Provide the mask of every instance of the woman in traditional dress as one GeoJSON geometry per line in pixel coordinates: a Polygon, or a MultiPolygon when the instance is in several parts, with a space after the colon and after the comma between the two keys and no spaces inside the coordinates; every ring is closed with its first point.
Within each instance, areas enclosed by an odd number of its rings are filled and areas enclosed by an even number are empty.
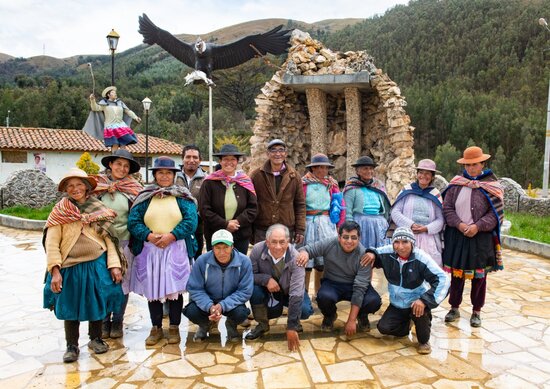
{"type": "Polygon", "coordinates": [[[472,283],[470,295],[473,309],[469,324],[473,327],[481,326],[480,312],[485,302],[488,272],[503,269],[500,239],[500,230],[503,219],[503,189],[491,169],[485,169],[485,163],[491,156],[483,153],[482,149],[476,146],[465,148],[463,155],[457,162],[465,167],[462,174],[453,178],[444,192],[443,212],[447,226],[444,235],[443,265],[445,270],[452,274],[449,301],[451,309],[445,317],[445,322],[453,322],[460,317],[459,307],[462,301],[465,279],[471,279],[472,283]]]}
{"type": "Polygon", "coordinates": [[[109,86],[102,91],[102,98],[98,104],[93,93],[89,97],[91,110],[95,112],[103,112],[105,117],[103,123],[103,136],[106,147],[110,147],[113,152],[120,148],[124,148],[128,145],[137,143],[137,137],[134,132],[130,127],[131,119],[135,120],[138,124],[142,120],[125,105],[123,101],[117,97],[117,88],[114,86],[109,86]]]}
{"type": "Polygon", "coordinates": [[[120,338],[123,334],[123,320],[129,293],[129,282],[132,268],[133,256],[129,248],[130,233],[128,229],[128,214],[135,198],[143,188],[141,184],[130,175],[140,171],[140,165],[127,150],[119,149],[109,156],[102,158],[101,163],[106,168],[105,173],[95,176],[98,183],[93,193],[100,200],[109,208],[115,211],[117,215],[110,227],[110,233],[118,239],[120,249],[124,254],[128,263],[128,268],[123,276],[122,287],[125,296],[124,303],[119,311],[108,313],[103,322],[102,331],[102,338],[120,338]]]}
{"type": "Polygon", "coordinates": [[[441,267],[443,266],[441,254],[442,250],[442,232],[444,225],[444,219],[442,211],[442,199],[439,190],[432,185],[437,171],[435,162],[429,159],[424,159],[419,162],[416,168],[416,181],[405,186],[398,195],[391,210],[391,216],[393,221],[397,227],[407,227],[411,229],[415,235],[416,242],[415,246],[423,250],[441,267]]]}
{"type": "Polygon", "coordinates": [[[201,217],[204,222],[204,235],[208,251],[212,250],[211,241],[213,233],[221,229],[225,229],[232,233],[234,240],[234,248],[246,255],[248,250],[249,242],[252,232],[252,226],[257,214],[257,199],[255,190],[250,177],[241,171],[237,171],[239,160],[244,154],[234,145],[227,144],[222,146],[219,152],[212,155],[219,158],[221,168],[206,177],[201,186],[199,197],[199,209],[201,217]]]}
{"type": "Polygon", "coordinates": [[[102,322],[108,312],[119,310],[124,298],[120,283],[122,279],[120,256],[109,232],[109,228],[116,215],[114,211],[105,207],[103,203],[90,195],[96,184],[94,179],[78,168],[71,168],[59,183],[58,190],[67,193],[65,197],[56,204],[49,215],[44,233],[48,272],[44,289],[44,308],[53,309],[57,318],[64,321],[65,335],[67,347],[62,360],[67,363],[77,361],[80,350],[78,346],[80,321],[89,321],[89,340],[88,347],[98,354],[107,352],[110,346],[101,339],[102,322]]]}
{"type": "Polygon", "coordinates": [[[152,347],[165,337],[162,329],[163,309],[163,302],[167,301],[169,310],[169,326],[167,342],[171,344],[179,343],[181,339],[179,331],[183,301],[182,293],[186,290],[187,283],[190,273],[190,259],[194,255],[197,248],[194,232],[197,225],[197,214],[196,201],[192,196],[188,189],[174,184],[176,172],[180,170],[172,159],[163,156],[156,159],[152,168],[154,183],[148,186],[136,197],[128,218],[128,229],[132,235],[131,247],[134,257],[129,290],[147,298],[152,327],[145,344],[152,347]]]}
{"type": "Polygon", "coordinates": [[[385,191],[385,187],[382,182],[374,177],[374,169],[376,165],[371,157],[366,156],[362,156],[352,165],[356,170],[357,176],[351,177],[346,183],[344,190],[344,196],[346,204],[346,220],[351,221],[355,221],[361,226],[361,242],[365,248],[373,248],[381,246],[387,243],[386,234],[389,226],[390,208],[390,202],[385,191]]]}
{"type": "MultiPolygon", "coordinates": [[[[330,215],[331,209],[331,205],[334,204],[335,196],[341,196],[337,181],[329,175],[329,169],[335,168],[326,155],[319,153],[311,157],[311,163],[306,166],[308,171],[302,178],[303,189],[305,198],[306,208],[306,227],[303,245],[311,244],[317,241],[326,239],[337,236],[337,225],[341,224],[345,218],[345,211],[343,201],[340,201],[340,212],[332,221],[330,215]]],[[[306,292],[309,288],[310,279],[312,270],[315,267],[314,292],[316,294],[320,286],[320,283],[324,261],[323,257],[311,258],[306,266],[306,278],[305,280],[306,292]]]]}

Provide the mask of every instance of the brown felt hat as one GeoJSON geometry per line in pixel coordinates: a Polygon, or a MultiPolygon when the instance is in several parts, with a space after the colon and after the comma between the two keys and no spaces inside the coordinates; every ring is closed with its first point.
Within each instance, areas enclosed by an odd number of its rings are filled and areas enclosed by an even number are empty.
{"type": "Polygon", "coordinates": [[[472,164],[485,161],[489,159],[491,155],[482,153],[484,152],[480,147],[472,146],[465,149],[463,153],[463,157],[457,160],[457,163],[462,164],[472,164]]]}

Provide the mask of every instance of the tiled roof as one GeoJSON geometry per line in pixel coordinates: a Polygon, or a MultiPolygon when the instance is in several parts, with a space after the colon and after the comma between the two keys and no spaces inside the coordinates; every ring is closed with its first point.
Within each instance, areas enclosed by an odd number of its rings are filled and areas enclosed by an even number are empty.
{"type": "MultiPolygon", "coordinates": [[[[37,128],[7,127],[0,127],[0,150],[37,150],[70,151],[108,152],[109,150],[102,141],[94,138],[82,130],[37,128]]],[[[181,155],[182,146],[176,143],[163,139],[157,137],[149,136],[149,154],[181,155]]],[[[141,134],[137,134],[138,138],[138,143],[127,147],[128,151],[134,154],[145,154],[145,135],[141,134]]]]}

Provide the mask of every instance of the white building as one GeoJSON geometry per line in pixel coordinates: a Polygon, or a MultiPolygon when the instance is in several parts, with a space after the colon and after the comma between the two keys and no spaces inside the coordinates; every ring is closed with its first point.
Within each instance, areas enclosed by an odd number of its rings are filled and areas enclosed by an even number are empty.
{"type": "MultiPolygon", "coordinates": [[[[84,152],[88,152],[94,161],[102,168],[101,159],[111,153],[101,141],[92,137],[83,131],[79,130],[11,127],[0,127],[0,183],[4,183],[11,173],[18,170],[37,168],[43,171],[57,184],[68,169],[74,166],[84,152]]],[[[149,135],[149,168],[156,157],[163,155],[169,156],[175,160],[177,166],[181,161],[182,146],[176,143],[149,135]]],[[[145,179],[145,135],[137,134],[138,144],[130,145],[127,149],[142,166],[141,173],[145,179]]]]}

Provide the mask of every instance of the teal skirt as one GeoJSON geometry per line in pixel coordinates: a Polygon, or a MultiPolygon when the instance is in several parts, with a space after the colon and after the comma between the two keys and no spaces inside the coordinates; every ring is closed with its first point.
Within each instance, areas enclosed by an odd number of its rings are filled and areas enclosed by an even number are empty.
{"type": "Polygon", "coordinates": [[[44,308],[53,310],[57,318],[61,320],[90,321],[104,320],[108,312],[119,312],[124,299],[121,284],[116,284],[112,281],[110,272],[107,266],[106,254],[104,253],[94,260],[81,263],[71,267],[61,269],[62,281],[62,289],[60,293],[52,293],[51,288],[51,274],[48,273],[44,289],[44,308]]]}

